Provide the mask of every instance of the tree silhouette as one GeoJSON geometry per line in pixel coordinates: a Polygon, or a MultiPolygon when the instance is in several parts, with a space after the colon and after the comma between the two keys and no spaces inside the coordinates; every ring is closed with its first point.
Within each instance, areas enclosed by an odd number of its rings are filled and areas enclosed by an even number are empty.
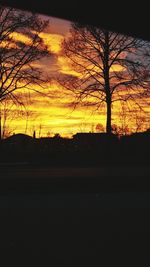
{"type": "Polygon", "coordinates": [[[62,45],[62,51],[70,60],[70,64],[77,74],[76,76],[71,75],[67,75],[63,78],[59,77],[59,82],[69,90],[74,93],[76,98],[75,103],[78,103],[84,101],[89,97],[94,102],[97,108],[100,108],[102,103],[106,104],[107,115],[106,124],[106,132],[111,134],[112,130],[111,124],[112,114],[112,103],[116,101],[127,101],[131,100],[136,101],[137,105],[139,105],[138,100],[144,96],[147,96],[149,80],[149,64],[148,59],[146,56],[146,51],[149,51],[149,44],[141,40],[111,32],[107,30],[97,28],[93,26],[81,25],[73,22],[69,37],[65,39],[62,45]]]}
{"type": "Polygon", "coordinates": [[[45,77],[37,63],[38,60],[49,55],[47,47],[42,40],[39,35],[40,32],[44,31],[48,24],[48,21],[44,21],[40,19],[38,15],[31,13],[19,10],[15,10],[14,8],[8,8],[0,6],[0,102],[4,99],[9,96],[14,101],[18,101],[16,94],[15,95],[16,90],[24,88],[29,88],[30,83],[31,84],[35,85],[34,88],[39,85],[43,84],[47,81],[47,77],[45,77]]]}
{"type": "Polygon", "coordinates": [[[7,100],[7,98],[5,98],[5,99],[0,107],[0,140],[9,136],[13,133],[15,129],[14,127],[10,127],[13,120],[19,116],[19,110],[16,111],[18,112],[13,112],[12,114],[12,108],[14,107],[14,103],[11,101],[7,100]]]}

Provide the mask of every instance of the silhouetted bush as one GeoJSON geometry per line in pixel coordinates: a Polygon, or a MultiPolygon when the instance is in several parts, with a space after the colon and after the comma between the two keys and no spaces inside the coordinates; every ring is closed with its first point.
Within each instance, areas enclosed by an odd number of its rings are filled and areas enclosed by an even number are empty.
{"type": "Polygon", "coordinates": [[[150,147],[150,132],[144,132],[128,136],[124,136],[119,139],[116,135],[100,134],[92,134],[84,133],[75,135],[72,139],[63,138],[59,137],[49,138],[41,138],[37,139],[29,136],[18,134],[20,135],[14,135],[0,142],[0,162],[28,162],[29,164],[33,164],[55,166],[70,166],[74,165],[83,166],[98,166],[104,164],[146,164],[150,163],[149,155],[150,147]]]}

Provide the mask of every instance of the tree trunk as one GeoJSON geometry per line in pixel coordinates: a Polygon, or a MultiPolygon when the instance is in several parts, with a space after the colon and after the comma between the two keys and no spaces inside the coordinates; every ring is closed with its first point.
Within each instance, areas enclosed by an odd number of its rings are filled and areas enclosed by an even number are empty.
{"type": "Polygon", "coordinates": [[[111,126],[111,96],[110,83],[109,70],[110,72],[109,61],[109,57],[110,53],[109,48],[109,33],[106,29],[105,33],[105,37],[104,54],[104,63],[103,61],[104,67],[104,74],[105,86],[106,100],[107,110],[106,127],[106,132],[107,134],[111,134],[112,131],[111,126]]]}
{"type": "Polygon", "coordinates": [[[112,133],[111,122],[111,101],[110,100],[106,102],[107,106],[107,115],[106,128],[106,132],[107,134],[111,134],[112,133]]]}
{"type": "Polygon", "coordinates": [[[2,122],[1,119],[2,121],[1,114],[1,101],[0,103],[0,141],[2,138],[2,122]]]}

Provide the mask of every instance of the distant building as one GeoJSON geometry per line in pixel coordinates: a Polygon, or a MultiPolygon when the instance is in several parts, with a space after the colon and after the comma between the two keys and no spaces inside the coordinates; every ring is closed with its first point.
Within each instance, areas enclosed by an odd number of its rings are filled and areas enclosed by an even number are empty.
{"type": "Polygon", "coordinates": [[[86,149],[93,150],[98,150],[100,149],[107,150],[108,146],[110,149],[112,145],[114,146],[118,141],[119,140],[116,135],[113,134],[109,135],[106,133],[78,133],[74,135],[73,136],[73,140],[76,146],[77,147],[81,149],[88,150],[86,149]]]}
{"type": "Polygon", "coordinates": [[[109,135],[106,133],[78,133],[74,135],[73,134],[73,139],[75,140],[90,141],[106,141],[112,139],[110,140],[114,139],[117,139],[117,136],[113,134],[109,135]]]}
{"type": "Polygon", "coordinates": [[[31,142],[33,138],[31,136],[23,134],[13,134],[13,135],[3,140],[3,143],[10,146],[21,147],[25,146],[31,142]]]}
{"type": "Polygon", "coordinates": [[[82,133],[76,133],[74,136],[73,134],[73,138],[77,139],[80,138],[96,138],[102,135],[105,135],[105,133],[90,133],[92,132],[88,133],[80,132],[82,133]]]}

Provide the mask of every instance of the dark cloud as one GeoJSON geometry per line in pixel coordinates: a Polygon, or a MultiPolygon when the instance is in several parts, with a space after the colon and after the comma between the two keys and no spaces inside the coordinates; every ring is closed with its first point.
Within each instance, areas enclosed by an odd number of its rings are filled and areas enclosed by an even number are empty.
{"type": "Polygon", "coordinates": [[[59,68],[57,62],[57,55],[53,53],[51,53],[50,57],[45,57],[39,61],[36,62],[42,70],[43,71],[49,76],[53,77],[57,73],[59,68]]]}
{"type": "MultiPolygon", "coordinates": [[[[80,80],[78,77],[70,74],[61,73],[61,71],[59,75],[61,76],[59,77],[61,82],[62,81],[64,80],[65,81],[70,81],[71,79],[75,81],[76,80],[80,80]]],[[[61,70],[61,69],[60,68],[60,70],[61,70]]]]}
{"type": "Polygon", "coordinates": [[[99,102],[87,101],[82,102],[78,101],[71,101],[67,100],[69,101],[65,103],[61,103],[60,106],[63,108],[70,108],[74,109],[77,108],[81,110],[85,110],[86,108],[89,109],[91,108],[92,110],[95,106],[95,109],[100,106],[100,103],[99,102]]]}
{"type": "Polygon", "coordinates": [[[57,18],[52,18],[54,17],[41,15],[39,16],[44,20],[49,20],[49,24],[47,28],[45,28],[45,33],[49,33],[49,32],[53,34],[60,34],[64,36],[69,32],[71,26],[71,22],[69,21],[57,18]]]}

